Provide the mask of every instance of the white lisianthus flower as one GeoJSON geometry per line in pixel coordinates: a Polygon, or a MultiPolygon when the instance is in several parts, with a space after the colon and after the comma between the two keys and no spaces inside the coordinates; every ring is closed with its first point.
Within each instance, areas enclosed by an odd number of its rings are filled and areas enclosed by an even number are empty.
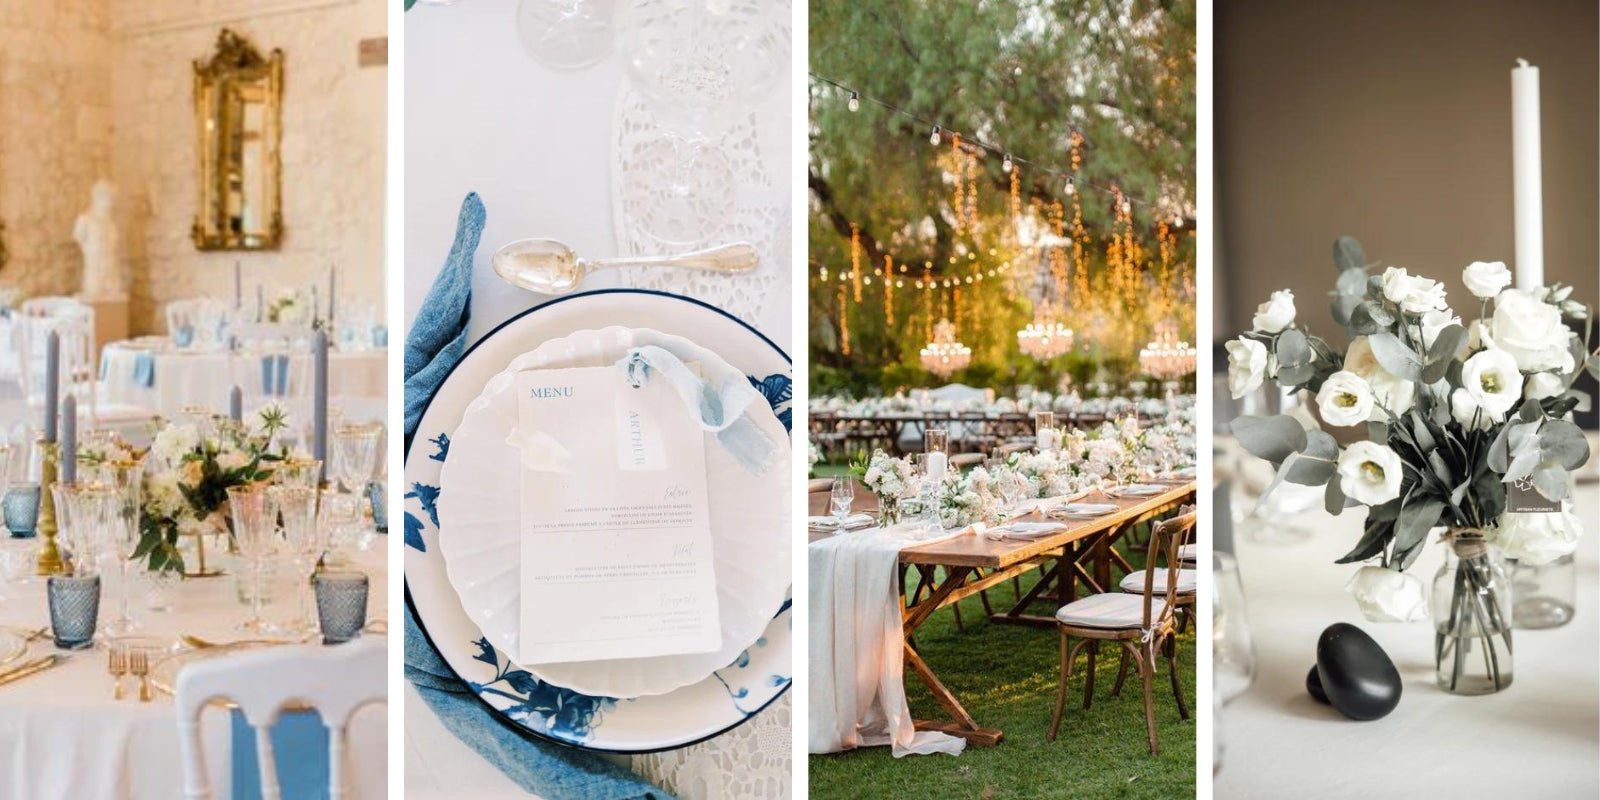
{"type": "Polygon", "coordinates": [[[1469,334],[1468,338],[1467,349],[1473,351],[1489,348],[1494,346],[1493,336],[1488,323],[1480,319],[1473,322],[1467,329],[1469,334]]]}
{"type": "Polygon", "coordinates": [[[1469,357],[1462,365],[1462,387],[1479,406],[1496,414],[1503,415],[1522,398],[1523,377],[1513,356],[1499,348],[1490,348],[1479,352],[1469,357]]]}
{"type": "Polygon", "coordinates": [[[216,458],[218,466],[225,471],[238,470],[251,462],[251,456],[244,452],[235,448],[229,447],[219,452],[216,458]]]}
{"type": "Polygon", "coordinates": [[[1512,275],[1505,263],[1498,262],[1473,262],[1463,270],[1463,280],[1469,290],[1474,296],[1487,299],[1495,297],[1512,282],[1512,275]]]}
{"type": "Polygon", "coordinates": [[[1267,350],[1261,343],[1250,339],[1241,338],[1227,342],[1225,348],[1228,354],[1229,366],[1229,386],[1232,397],[1237,400],[1254,391],[1262,385],[1267,367],[1267,350]]]}
{"type": "Polygon", "coordinates": [[[146,478],[144,487],[146,508],[159,517],[178,517],[185,507],[185,501],[179,489],[176,471],[160,470],[149,473],[146,478]]]}
{"type": "Polygon", "coordinates": [[[1543,565],[1574,552],[1583,529],[1581,522],[1571,509],[1570,503],[1563,502],[1560,512],[1545,512],[1505,513],[1500,519],[1495,535],[1495,542],[1508,557],[1533,566],[1543,565]]]}
{"type": "Polygon", "coordinates": [[[1460,318],[1447,309],[1441,309],[1428,312],[1422,315],[1420,319],[1421,330],[1424,347],[1431,348],[1441,331],[1447,327],[1461,324],[1460,318]]]}
{"type": "Polygon", "coordinates": [[[1345,588],[1356,600],[1365,618],[1373,622],[1408,622],[1424,620],[1428,615],[1427,602],[1422,582],[1413,575],[1373,564],[1360,567],[1345,588]]]}
{"type": "Polygon", "coordinates": [[[1421,276],[1410,276],[1404,268],[1387,268],[1382,278],[1383,293],[1386,299],[1399,305],[1402,311],[1413,314],[1419,314],[1447,308],[1445,290],[1443,284],[1421,276]]]}
{"type": "Polygon", "coordinates": [[[1353,372],[1343,370],[1330,375],[1324,382],[1316,397],[1320,414],[1324,422],[1336,426],[1345,427],[1357,425],[1368,421],[1373,410],[1374,402],[1372,391],[1363,378],[1353,372]]]}
{"type": "Polygon", "coordinates": [[[1387,446],[1367,441],[1358,441],[1340,453],[1337,465],[1341,489],[1345,495],[1359,502],[1370,506],[1383,504],[1399,497],[1403,473],[1402,461],[1396,452],[1387,446]]]}
{"type": "Polygon", "coordinates": [[[1373,354],[1366,336],[1359,336],[1352,340],[1346,351],[1344,369],[1355,373],[1364,379],[1372,392],[1375,406],[1371,418],[1375,420],[1385,420],[1384,408],[1398,416],[1409,411],[1414,404],[1416,387],[1412,381],[1397,377],[1385,370],[1373,354]]]}
{"type": "Polygon", "coordinates": [[[1524,385],[1524,398],[1528,400],[1540,400],[1558,395],[1566,390],[1566,381],[1553,373],[1547,372],[1538,372],[1527,376],[1524,385]]]}
{"type": "Polygon", "coordinates": [[[1280,290],[1273,292],[1268,301],[1259,305],[1252,320],[1254,330],[1274,334],[1281,332],[1293,324],[1296,317],[1296,309],[1292,292],[1288,290],[1280,290]]]}
{"type": "Polygon", "coordinates": [[[176,465],[200,444],[200,436],[197,429],[189,425],[168,425],[156,434],[151,443],[151,450],[157,457],[170,466],[176,465]]]}
{"type": "Polygon", "coordinates": [[[1467,430],[1486,430],[1504,420],[1504,415],[1495,413],[1491,410],[1483,408],[1470,392],[1463,388],[1457,388],[1450,394],[1450,408],[1453,419],[1467,430]]]}
{"type": "Polygon", "coordinates": [[[1560,310],[1538,299],[1531,292],[1515,289],[1506,289],[1497,296],[1491,326],[1494,345],[1510,353],[1522,372],[1536,372],[1552,370],[1565,374],[1574,371],[1574,362],[1569,347],[1571,332],[1562,321],[1560,310]]]}

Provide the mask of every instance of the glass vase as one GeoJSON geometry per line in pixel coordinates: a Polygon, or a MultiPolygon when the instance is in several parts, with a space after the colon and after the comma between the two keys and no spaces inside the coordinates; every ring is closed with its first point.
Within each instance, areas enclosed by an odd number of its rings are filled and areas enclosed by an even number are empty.
{"type": "Polygon", "coordinates": [[[1569,554],[1543,565],[1532,565],[1519,561],[1509,562],[1514,594],[1513,601],[1513,619],[1515,629],[1545,629],[1559,627],[1572,621],[1575,606],[1576,576],[1573,556],[1569,554]]]}
{"type": "Polygon", "coordinates": [[[1512,586],[1501,555],[1485,541],[1483,532],[1476,529],[1455,529],[1446,534],[1446,560],[1434,579],[1431,610],[1436,630],[1435,645],[1437,683],[1447,692],[1462,695],[1479,695],[1497,692],[1511,685],[1513,674],[1512,647],[1512,586]]]}
{"type": "Polygon", "coordinates": [[[887,528],[898,523],[900,518],[900,502],[898,497],[879,495],[878,500],[877,523],[880,528],[887,528]]]}

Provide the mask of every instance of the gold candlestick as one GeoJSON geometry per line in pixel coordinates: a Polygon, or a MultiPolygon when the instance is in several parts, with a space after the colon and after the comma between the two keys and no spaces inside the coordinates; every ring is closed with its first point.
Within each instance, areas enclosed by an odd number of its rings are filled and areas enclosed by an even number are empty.
{"type": "Polygon", "coordinates": [[[59,453],[59,444],[55,442],[41,442],[40,489],[40,510],[36,528],[43,540],[36,561],[36,574],[42,576],[61,575],[69,572],[57,543],[57,532],[56,512],[53,487],[57,481],[59,453]]]}

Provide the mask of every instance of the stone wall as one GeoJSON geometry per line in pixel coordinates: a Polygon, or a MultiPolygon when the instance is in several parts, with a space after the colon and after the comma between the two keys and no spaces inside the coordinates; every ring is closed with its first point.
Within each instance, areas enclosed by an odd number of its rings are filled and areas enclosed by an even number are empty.
{"type": "Polygon", "coordinates": [[[206,293],[231,297],[235,261],[243,266],[247,296],[259,281],[271,295],[278,288],[318,286],[325,295],[329,267],[338,264],[340,296],[370,301],[382,312],[383,290],[386,68],[358,66],[358,41],[386,35],[386,0],[142,0],[136,3],[107,0],[0,0],[0,219],[5,222],[12,257],[0,280],[32,294],[74,291],[82,263],[70,231],[96,177],[108,176],[117,184],[123,255],[129,267],[134,332],[161,332],[160,307],[167,301],[206,293]],[[281,250],[264,253],[197,251],[189,234],[198,202],[196,141],[191,61],[208,57],[222,27],[234,28],[264,52],[280,47],[286,55],[283,133],[283,211],[286,233],[281,250]]]}
{"type": "Polygon", "coordinates": [[[75,292],[80,279],[81,257],[71,234],[75,218],[88,204],[91,185],[109,170],[112,159],[111,85],[112,53],[107,0],[0,0],[0,213],[10,257],[0,272],[0,284],[18,287],[29,296],[75,292]]]}

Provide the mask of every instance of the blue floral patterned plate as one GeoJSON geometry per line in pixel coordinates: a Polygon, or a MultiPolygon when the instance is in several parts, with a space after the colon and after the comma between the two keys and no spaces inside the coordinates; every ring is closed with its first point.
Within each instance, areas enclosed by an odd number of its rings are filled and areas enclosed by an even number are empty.
{"type": "Polygon", "coordinates": [[[480,394],[485,383],[518,356],[543,342],[578,330],[611,325],[645,327],[694,340],[745,372],[766,397],[786,429],[791,426],[789,356],[758,332],[728,314],[691,298],[639,290],[605,290],[562,297],[510,319],[469,350],[441,387],[423,415],[406,459],[405,568],[406,594],[423,632],[456,674],[499,716],[530,734],[588,750],[640,753],[676,748],[710,738],[741,724],[786,691],[792,682],[790,603],[786,601],[756,643],[707,679],[663,695],[624,699],[590,696],[540,681],[490,644],[466,614],[448,577],[439,548],[437,509],[440,467],[449,456],[449,438],[470,402],[480,394]]]}

